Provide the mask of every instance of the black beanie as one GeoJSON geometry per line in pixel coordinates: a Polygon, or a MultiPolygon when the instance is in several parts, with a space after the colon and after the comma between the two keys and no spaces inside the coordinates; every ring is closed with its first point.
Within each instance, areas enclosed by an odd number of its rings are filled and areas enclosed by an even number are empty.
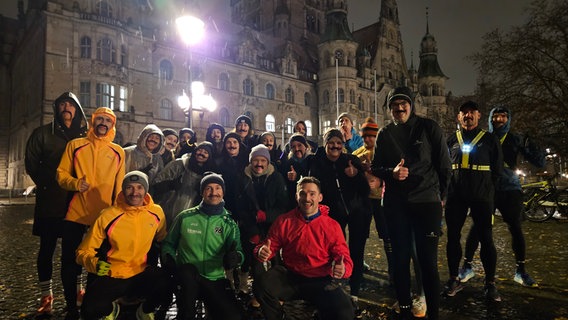
{"type": "Polygon", "coordinates": [[[200,183],[200,194],[203,194],[203,192],[205,188],[208,184],[214,183],[218,184],[222,187],[223,191],[224,194],[225,192],[225,184],[224,180],[221,175],[210,171],[206,172],[205,172],[203,177],[200,183]]]}
{"type": "Polygon", "coordinates": [[[395,100],[400,99],[405,100],[413,107],[412,91],[407,87],[398,87],[394,89],[393,89],[388,93],[387,100],[387,107],[391,109],[391,103],[395,100]]]}
{"type": "Polygon", "coordinates": [[[208,152],[210,157],[213,155],[213,145],[211,142],[207,141],[203,141],[196,145],[195,151],[199,149],[203,149],[207,151],[208,152]]]}
{"type": "Polygon", "coordinates": [[[235,123],[235,127],[236,127],[238,123],[243,122],[247,123],[250,129],[251,128],[252,130],[252,121],[249,116],[244,115],[240,115],[236,120],[235,123]]]}
{"type": "Polygon", "coordinates": [[[323,137],[324,143],[326,143],[333,137],[338,137],[343,143],[344,141],[344,137],[342,133],[339,129],[333,128],[331,128],[325,132],[323,137]]]}
{"type": "Polygon", "coordinates": [[[173,135],[179,138],[178,132],[171,128],[166,128],[162,130],[164,137],[171,135],[173,135]]]}
{"type": "Polygon", "coordinates": [[[303,135],[299,133],[295,133],[289,138],[289,142],[288,143],[290,144],[295,141],[301,142],[303,144],[307,147],[309,147],[307,140],[303,135]]]}
{"type": "Polygon", "coordinates": [[[223,141],[224,145],[226,143],[227,139],[232,138],[236,139],[239,143],[242,143],[242,140],[240,135],[235,132],[229,132],[224,136],[223,141]]]}

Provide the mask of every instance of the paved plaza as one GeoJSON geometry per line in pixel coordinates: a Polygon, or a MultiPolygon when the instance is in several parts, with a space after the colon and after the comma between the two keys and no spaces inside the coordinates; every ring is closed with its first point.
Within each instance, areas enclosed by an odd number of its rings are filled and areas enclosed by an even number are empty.
{"type": "MultiPolygon", "coordinates": [[[[453,298],[443,298],[441,302],[440,318],[453,320],[462,319],[547,319],[568,320],[568,221],[552,220],[543,223],[523,222],[527,241],[527,270],[540,283],[539,288],[525,288],[513,282],[514,268],[514,260],[510,244],[510,238],[506,226],[498,216],[495,226],[495,241],[498,251],[497,286],[503,298],[502,303],[486,303],[483,296],[483,273],[478,253],[474,265],[477,276],[469,281],[465,289],[453,298]]],[[[38,238],[31,235],[33,216],[33,199],[18,198],[20,199],[0,199],[0,319],[34,319],[34,311],[38,304],[38,293],[35,263],[38,246],[38,238]]],[[[363,319],[396,319],[389,307],[394,303],[393,294],[389,286],[382,244],[378,239],[373,224],[371,237],[368,241],[365,260],[372,268],[365,275],[365,280],[360,297],[361,305],[365,310],[363,319]]],[[[64,303],[57,265],[54,277],[55,291],[55,313],[52,319],[62,319],[64,303]]],[[[445,252],[445,234],[440,241],[439,258],[440,273],[443,283],[448,279],[445,252]]],[[[290,309],[291,319],[312,319],[303,306],[290,309]]],[[[58,248],[56,260],[60,259],[58,248]]]]}

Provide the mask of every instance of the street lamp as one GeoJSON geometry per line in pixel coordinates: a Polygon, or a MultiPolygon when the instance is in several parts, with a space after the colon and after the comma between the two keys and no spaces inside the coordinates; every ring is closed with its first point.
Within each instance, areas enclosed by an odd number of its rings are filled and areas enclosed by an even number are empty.
{"type": "Polygon", "coordinates": [[[204,34],[204,22],[196,17],[190,16],[183,16],[176,19],[176,26],[183,42],[186,44],[188,52],[188,59],[187,63],[188,69],[190,87],[187,95],[184,89],[181,97],[178,97],[178,105],[187,113],[187,125],[189,128],[193,128],[192,114],[194,103],[192,88],[191,58],[191,46],[199,42],[204,34]]]}

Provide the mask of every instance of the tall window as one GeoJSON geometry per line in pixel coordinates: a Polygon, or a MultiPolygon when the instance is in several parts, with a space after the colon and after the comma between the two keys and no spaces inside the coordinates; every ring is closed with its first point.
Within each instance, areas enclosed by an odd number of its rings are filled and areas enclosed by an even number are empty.
{"type": "Polygon", "coordinates": [[[362,97],[360,95],[358,98],[358,109],[360,110],[364,110],[364,102],[362,97]]]}
{"type": "Polygon", "coordinates": [[[128,103],[127,99],[128,91],[126,87],[124,86],[120,86],[119,91],[119,111],[123,112],[127,112],[127,107],[128,103]]]}
{"type": "Polygon", "coordinates": [[[80,57],[83,58],[91,58],[91,38],[86,36],[85,36],[81,38],[80,43],[80,57]]]}
{"type": "Polygon", "coordinates": [[[355,104],[355,91],[352,89],[350,89],[349,96],[350,102],[351,104],[355,104]]]}
{"type": "Polygon", "coordinates": [[[275,130],[275,117],[271,114],[267,114],[265,118],[265,127],[266,131],[274,132],[275,130]]]}
{"type": "Polygon", "coordinates": [[[310,120],[306,120],[304,121],[306,125],[306,136],[312,136],[312,124],[310,120]]]}
{"type": "Polygon", "coordinates": [[[107,107],[113,110],[115,109],[114,102],[114,86],[110,85],[106,83],[97,83],[96,88],[96,105],[98,106],[102,106],[107,107]]]}
{"type": "Polygon", "coordinates": [[[160,104],[160,108],[159,115],[160,113],[160,118],[166,120],[172,120],[173,118],[173,103],[168,99],[162,99],[160,104]]]}
{"type": "Polygon", "coordinates": [[[322,126],[321,130],[322,128],[321,134],[324,134],[329,128],[330,130],[331,125],[331,121],[330,120],[326,120],[322,122],[322,126]]]}
{"type": "Polygon", "coordinates": [[[253,83],[251,79],[248,78],[243,81],[243,94],[246,95],[250,96],[254,96],[254,88],[253,83]]]}
{"type": "Polygon", "coordinates": [[[310,106],[311,104],[311,96],[307,91],[304,95],[304,105],[306,106],[310,106]]]}
{"type": "Polygon", "coordinates": [[[329,92],[328,90],[324,90],[323,95],[323,103],[325,104],[329,104],[330,100],[329,92]]]}
{"type": "Polygon", "coordinates": [[[172,80],[173,78],[173,68],[172,63],[168,60],[163,60],[160,62],[159,77],[161,79],[168,80],[172,80]]]}
{"type": "Polygon", "coordinates": [[[126,52],[127,54],[127,50],[125,45],[121,45],[120,58],[120,65],[125,66],[127,65],[126,56],[127,58],[126,52]]]}
{"type": "Polygon", "coordinates": [[[344,95],[344,91],[341,87],[338,92],[338,102],[340,103],[344,103],[345,93],[344,95]]]}
{"type": "Polygon", "coordinates": [[[228,74],[225,73],[221,73],[220,75],[219,73],[218,84],[220,90],[229,91],[230,89],[229,82],[229,78],[228,74]]]}
{"type": "Polygon", "coordinates": [[[116,63],[116,50],[114,46],[112,41],[108,38],[104,38],[97,43],[97,59],[107,63],[116,63]]]}
{"type": "Polygon", "coordinates": [[[267,99],[274,100],[275,96],[275,90],[273,85],[269,83],[269,84],[266,85],[266,97],[267,99]]]}
{"type": "Polygon", "coordinates": [[[112,7],[105,1],[101,1],[96,4],[96,11],[98,15],[105,17],[112,18],[112,7]]]}
{"type": "Polygon", "coordinates": [[[292,118],[288,117],[285,121],[286,133],[290,134],[294,134],[293,133],[294,120],[292,118]]]}
{"type": "Polygon", "coordinates": [[[88,81],[82,81],[81,80],[80,85],[79,99],[82,106],[83,107],[91,107],[91,88],[90,84],[92,84],[88,81]]]}
{"type": "Polygon", "coordinates": [[[292,88],[290,87],[288,87],[285,92],[285,101],[288,103],[294,103],[295,98],[294,97],[294,92],[292,88]]]}
{"type": "Polygon", "coordinates": [[[230,122],[230,118],[228,110],[226,107],[224,107],[219,110],[220,124],[225,127],[229,127],[231,126],[230,122]]]}

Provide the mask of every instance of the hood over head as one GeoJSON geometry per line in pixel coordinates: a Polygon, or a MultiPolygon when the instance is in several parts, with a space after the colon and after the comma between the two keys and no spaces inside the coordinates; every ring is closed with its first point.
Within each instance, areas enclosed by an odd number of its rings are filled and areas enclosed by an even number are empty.
{"type": "Polygon", "coordinates": [[[89,137],[111,142],[113,141],[116,135],[116,116],[114,112],[110,108],[106,107],[98,107],[95,111],[91,116],[90,126],[88,134],[89,137]],[[105,115],[111,118],[113,123],[112,126],[104,137],[97,137],[94,131],[94,122],[95,118],[100,115],[105,115]]]}
{"type": "Polygon", "coordinates": [[[146,154],[150,155],[159,153],[163,149],[165,139],[162,130],[158,128],[155,124],[147,124],[144,128],[139,135],[137,139],[137,148],[142,151],[146,154]],[[150,134],[157,134],[160,138],[160,142],[158,146],[151,153],[146,146],[146,142],[150,134]]]}
{"type": "Polygon", "coordinates": [[[89,125],[87,118],[77,96],[71,92],[63,92],[60,96],[56,98],[52,106],[54,114],[54,123],[53,121],[54,129],[56,127],[61,129],[67,133],[72,133],[69,135],[73,138],[77,137],[82,136],[88,131],[89,125]],[[65,100],[69,100],[75,107],[76,111],[73,119],[70,128],[68,128],[64,125],[62,120],[58,112],[58,106],[60,102],[65,100]]]}
{"type": "Polygon", "coordinates": [[[497,106],[496,106],[490,111],[489,115],[488,124],[488,131],[495,134],[500,137],[501,137],[510,130],[511,121],[512,117],[510,109],[505,106],[501,105],[497,106]],[[507,116],[508,115],[506,124],[502,127],[497,129],[494,128],[492,121],[493,115],[495,113],[507,113],[507,116]]]}

